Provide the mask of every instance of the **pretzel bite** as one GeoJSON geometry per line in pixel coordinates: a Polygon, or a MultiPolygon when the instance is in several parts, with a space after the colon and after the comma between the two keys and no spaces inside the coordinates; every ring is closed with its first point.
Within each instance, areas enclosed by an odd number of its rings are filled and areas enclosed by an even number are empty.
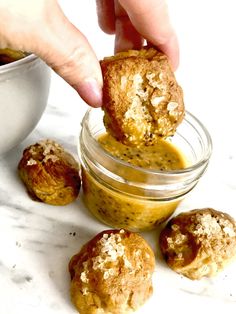
{"type": "Polygon", "coordinates": [[[119,53],[112,57],[108,57],[101,61],[101,66],[104,80],[103,95],[104,122],[107,130],[117,139],[125,144],[132,146],[136,146],[142,144],[151,145],[157,141],[160,137],[165,138],[174,134],[177,127],[183,119],[185,110],[184,111],[183,93],[181,88],[178,84],[166,56],[153,48],[144,48],[141,50],[131,50],[127,52],[119,53]]]}
{"type": "Polygon", "coordinates": [[[236,224],[233,218],[227,214],[210,208],[206,208],[204,209],[198,209],[183,213],[170,220],[166,226],[162,231],[160,235],[160,247],[167,264],[175,271],[191,279],[200,279],[205,276],[210,277],[216,275],[219,271],[223,270],[224,266],[236,255],[236,224]]]}
{"type": "Polygon", "coordinates": [[[13,50],[8,48],[1,49],[0,47],[0,66],[3,65],[7,64],[20,59],[21,59],[28,55],[25,52],[13,50]]]}
{"type": "Polygon", "coordinates": [[[121,314],[133,312],[142,305],[151,295],[153,290],[152,285],[152,274],[154,270],[155,262],[154,254],[152,250],[146,242],[140,235],[122,229],[120,230],[108,230],[100,233],[82,247],[81,251],[72,258],[69,264],[69,269],[71,276],[71,298],[76,307],[81,314],[121,314]]]}
{"type": "Polygon", "coordinates": [[[66,205],[73,201],[77,198],[80,188],[81,183],[79,173],[79,166],[71,154],[65,151],[63,147],[55,142],[50,140],[44,140],[30,146],[23,151],[23,156],[18,165],[18,169],[19,175],[26,187],[29,193],[32,198],[53,205],[66,205]]]}

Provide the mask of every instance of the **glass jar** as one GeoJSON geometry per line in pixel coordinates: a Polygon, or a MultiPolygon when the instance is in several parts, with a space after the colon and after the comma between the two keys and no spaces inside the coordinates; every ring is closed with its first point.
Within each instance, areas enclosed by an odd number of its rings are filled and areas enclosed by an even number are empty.
{"type": "Polygon", "coordinates": [[[206,170],[212,150],[212,144],[210,136],[208,132],[201,122],[191,114],[187,112],[183,121],[174,136],[168,139],[180,150],[187,160],[187,168],[181,170],[169,171],[152,170],[132,165],[113,156],[109,153],[98,143],[97,138],[106,132],[103,122],[103,113],[101,109],[89,109],[85,115],[82,124],[82,128],[80,136],[79,152],[82,168],[82,175],[83,197],[86,206],[99,220],[106,224],[115,228],[124,228],[133,231],[143,231],[152,229],[165,220],[173,213],[180,202],[188,192],[192,190],[206,170]]]}

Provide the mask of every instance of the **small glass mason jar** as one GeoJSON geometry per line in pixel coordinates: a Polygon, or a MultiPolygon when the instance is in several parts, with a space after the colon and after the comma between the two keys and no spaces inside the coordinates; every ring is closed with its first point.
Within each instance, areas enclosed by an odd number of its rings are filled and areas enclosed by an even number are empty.
{"type": "Polygon", "coordinates": [[[191,114],[187,112],[183,121],[176,131],[175,135],[167,139],[173,143],[183,155],[187,162],[187,167],[180,170],[170,171],[152,170],[135,166],[113,156],[102,147],[97,141],[98,137],[106,132],[103,122],[103,113],[101,109],[89,109],[85,115],[82,122],[82,128],[80,136],[79,151],[80,159],[82,167],[82,175],[83,197],[85,204],[92,214],[105,224],[115,228],[124,228],[133,231],[143,231],[152,229],[162,222],[167,220],[187,193],[193,189],[206,170],[212,150],[212,143],[211,138],[208,132],[201,122],[191,114]]]}

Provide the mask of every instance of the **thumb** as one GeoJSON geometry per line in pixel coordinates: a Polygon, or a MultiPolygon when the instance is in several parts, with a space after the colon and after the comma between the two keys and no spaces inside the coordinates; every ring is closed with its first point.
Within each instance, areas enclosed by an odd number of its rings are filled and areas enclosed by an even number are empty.
{"type": "Polygon", "coordinates": [[[38,55],[40,57],[56,72],[72,86],[88,104],[94,107],[101,106],[102,102],[102,76],[99,63],[94,52],[85,36],[67,19],[56,1],[48,1],[43,18],[42,25],[35,30],[31,45],[31,51],[38,55]],[[53,8],[49,8],[51,4],[53,8]]]}

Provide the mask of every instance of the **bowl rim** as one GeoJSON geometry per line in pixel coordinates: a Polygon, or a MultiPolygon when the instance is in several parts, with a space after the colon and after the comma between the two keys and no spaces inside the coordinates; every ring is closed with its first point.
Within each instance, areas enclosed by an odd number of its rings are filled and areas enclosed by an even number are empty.
{"type": "Polygon", "coordinates": [[[21,67],[25,65],[33,62],[40,59],[39,58],[37,55],[36,55],[32,53],[18,60],[16,60],[12,62],[0,66],[0,74],[3,73],[12,71],[16,70],[21,67]]]}
{"type": "MultiPolygon", "coordinates": [[[[161,170],[144,168],[137,166],[133,165],[114,156],[101,147],[92,134],[88,125],[88,117],[92,111],[97,110],[97,108],[93,108],[89,108],[85,114],[82,120],[82,128],[85,127],[93,143],[97,149],[101,149],[106,157],[113,160],[119,164],[124,166],[128,168],[137,169],[135,170],[140,171],[143,173],[149,174],[170,175],[177,175],[194,172],[196,170],[207,164],[212,154],[213,146],[212,139],[207,129],[199,119],[188,111],[186,109],[184,120],[188,122],[187,116],[200,126],[199,127],[202,131],[205,137],[206,144],[207,148],[204,156],[197,162],[192,165],[182,169],[178,170],[161,170]]],[[[80,137],[79,146],[81,146],[81,141],[82,131],[80,137]]]]}

